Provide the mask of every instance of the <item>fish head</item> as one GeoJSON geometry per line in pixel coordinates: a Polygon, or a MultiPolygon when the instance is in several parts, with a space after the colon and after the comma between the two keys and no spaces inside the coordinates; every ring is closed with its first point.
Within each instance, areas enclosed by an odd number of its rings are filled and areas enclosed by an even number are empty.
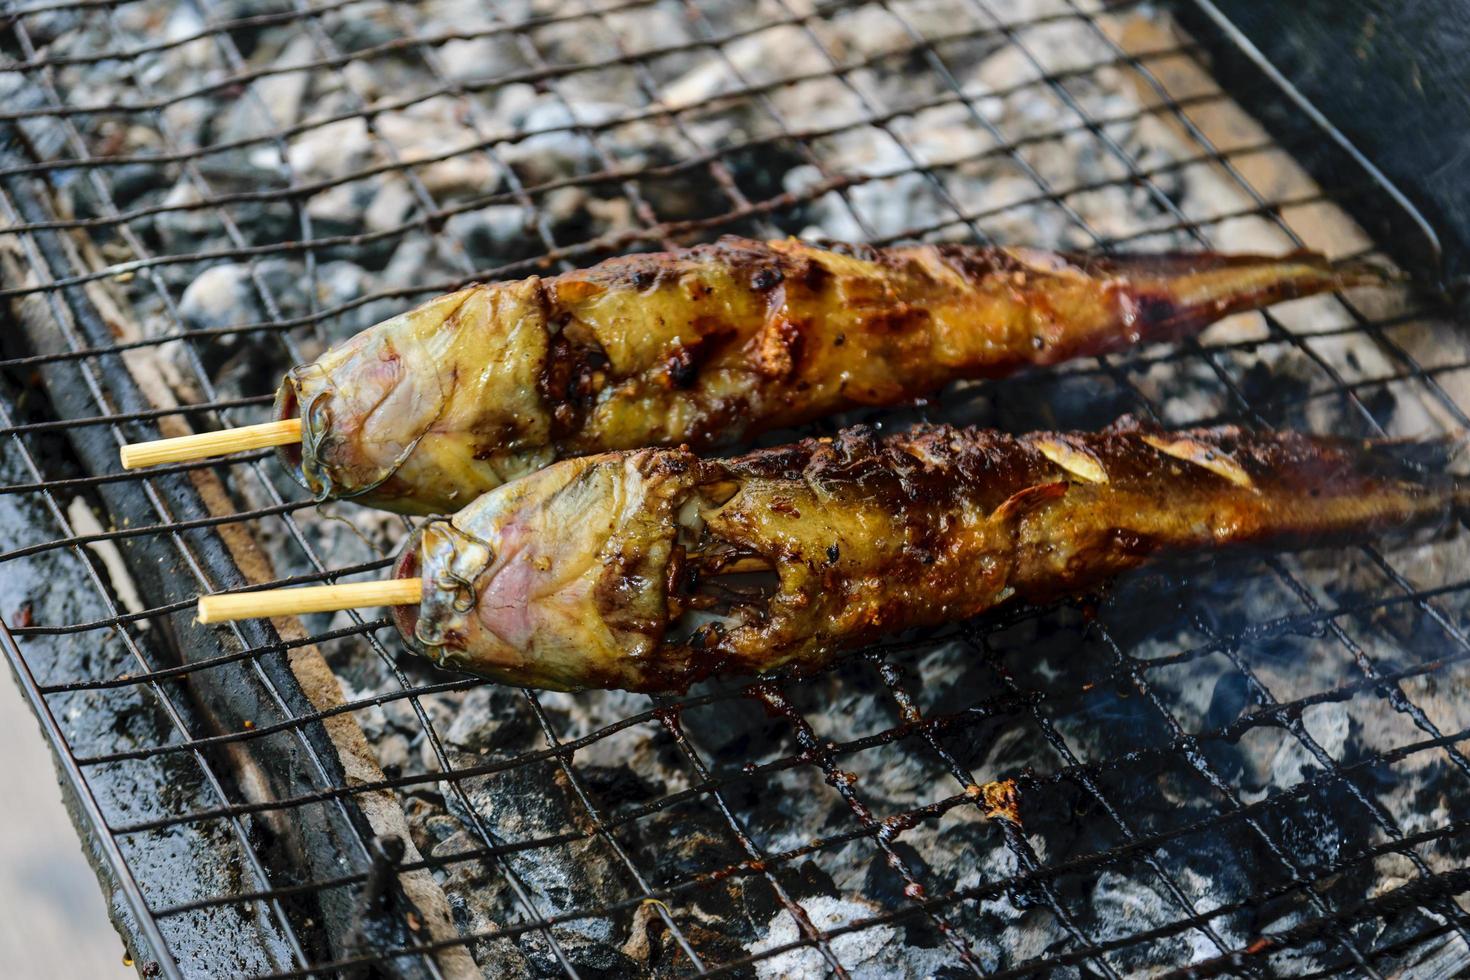
{"type": "Polygon", "coordinates": [[[373,326],[325,352],[318,360],[290,370],[278,391],[275,410],[278,418],[301,418],[302,442],[280,448],[279,457],[285,468],[318,499],[359,496],[377,488],[394,474],[443,412],[452,386],[428,346],[464,303],[471,291],[465,289],[373,326]]]}
{"type": "Polygon", "coordinates": [[[675,513],[696,482],[697,459],[683,450],[641,450],[565,460],[487,493],[452,518],[426,521],[409,540],[396,569],[399,577],[421,576],[425,587],[420,605],[395,609],[399,631],[412,648],[441,664],[520,685],[566,690],[591,687],[657,688],[661,646],[668,623],[667,572],[677,533],[675,513]]]}

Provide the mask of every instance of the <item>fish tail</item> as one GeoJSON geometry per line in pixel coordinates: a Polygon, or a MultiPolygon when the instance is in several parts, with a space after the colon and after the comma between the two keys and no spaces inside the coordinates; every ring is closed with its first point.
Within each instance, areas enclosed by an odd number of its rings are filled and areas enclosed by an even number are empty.
{"type": "Polygon", "coordinates": [[[1470,432],[1457,432],[1429,438],[1376,440],[1366,444],[1363,455],[1368,464],[1389,478],[1420,487],[1444,500],[1453,519],[1470,525],[1470,466],[1470,432]]]}
{"type": "Polygon", "coordinates": [[[1330,272],[1338,280],[1335,289],[1342,289],[1363,286],[1383,286],[1410,282],[1412,278],[1407,272],[1369,260],[1353,258],[1333,261],[1329,265],[1330,272]]]}
{"type": "MultiPolygon", "coordinates": [[[[1126,418],[1109,430],[1136,448],[1138,442],[1185,465],[1176,477],[1166,479],[1168,508],[1140,519],[1135,530],[1185,551],[1228,544],[1355,539],[1369,532],[1414,527],[1441,527],[1470,513],[1470,479],[1456,472],[1467,444],[1464,433],[1419,440],[1320,438],[1292,432],[1254,432],[1232,426],[1169,432],[1126,418]],[[1201,479],[1205,470],[1222,479],[1201,479]]],[[[1153,492],[1159,471],[1148,468],[1130,483],[1109,483],[1126,493],[1153,492]]]]}
{"type": "Polygon", "coordinates": [[[1395,470],[1405,478],[1426,480],[1438,477],[1448,479],[1459,462],[1466,460],[1470,446],[1470,433],[1456,432],[1430,437],[1386,438],[1370,440],[1364,443],[1364,457],[1374,465],[1395,470]]]}
{"type": "Polygon", "coordinates": [[[1404,277],[1372,262],[1355,259],[1335,263],[1316,253],[1300,252],[1281,257],[1251,255],[1179,254],[1110,258],[1108,263],[1118,268],[1132,331],[1142,341],[1170,340],[1194,334],[1217,320],[1236,313],[1259,309],[1277,302],[1362,286],[1385,286],[1404,277]]]}
{"type": "MultiPolygon", "coordinates": [[[[1470,478],[1456,471],[1468,445],[1466,433],[1423,439],[1384,439],[1359,441],[1294,438],[1275,482],[1275,498],[1282,501],[1300,500],[1303,493],[1321,506],[1315,516],[1321,521],[1320,532],[1330,537],[1342,534],[1351,537],[1373,528],[1385,530],[1411,526],[1438,530],[1470,518],[1470,478]]],[[[1312,515],[1313,507],[1298,512],[1312,515]]]]}

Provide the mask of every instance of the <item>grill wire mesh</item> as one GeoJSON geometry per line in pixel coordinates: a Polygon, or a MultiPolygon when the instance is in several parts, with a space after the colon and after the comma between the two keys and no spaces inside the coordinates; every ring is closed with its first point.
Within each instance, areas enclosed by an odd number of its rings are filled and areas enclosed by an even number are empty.
{"type": "MultiPolygon", "coordinates": [[[[519,692],[440,672],[404,654],[388,622],[352,614],[209,629],[190,623],[194,593],[382,576],[403,521],[304,499],[265,453],[124,475],[114,459],[121,442],[263,419],[278,373],[352,331],[464,282],[559,271],[626,250],[687,245],[721,233],[1020,242],[1052,247],[1377,250],[1339,209],[1386,192],[1367,175],[1322,189],[1290,162],[1331,137],[1306,114],[1268,137],[1233,102],[1287,99],[1264,79],[1231,78],[1227,97],[1199,67],[1204,53],[1151,5],[997,0],[622,0],[543,4],[80,1],[7,5],[0,205],[3,294],[17,325],[4,351],[4,646],[49,739],[140,969],[166,975],[475,974],[1010,975],[1452,975],[1467,965],[1466,872],[1467,596],[1461,538],[1193,563],[1131,578],[1098,600],[1024,609],[864,652],[813,678],[711,683],[680,697],[519,692]]],[[[1194,341],[956,391],[880,420],[1094,428],[1127,411],[1174,425],[1220,420],[1375,436],[1446,434],[1468,426],[1470,346],[1420,293],[1331,298],[1232,320],[1194,341]]]]}

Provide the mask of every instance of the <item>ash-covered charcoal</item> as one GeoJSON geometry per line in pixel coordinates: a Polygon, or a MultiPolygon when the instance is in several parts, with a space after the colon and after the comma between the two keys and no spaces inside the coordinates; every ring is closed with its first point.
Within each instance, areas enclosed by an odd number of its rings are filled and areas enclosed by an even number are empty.
{"type": "MultiPolygon", "coordinates": [[[[1105,594],[898,640],[880,652],[777,687],[787,713],[738,686],[699,686],[677,704],[621,692],[534,694],[495,684],[401,696],[410,687],[460,680],[408,654],[386,628],[367,635],[346,612],[304,617],[350,701],[387,700],[353,711],[482,975],[529,975],[674,976],[749,958],[741,976],[821,976],[835,958],[852,977],[960,976],[981,968],[1062,976],[1149,975],[1252,949],[1277,973],[1343,970],[1348,951],[1401,943],[1405,962],[1438,962],[1410,941],[1448,909],[1438,896],[1332,931],[1331,915],[1465,864],[1464,834],[1395,851],[1384,842],[1470,819],[1464,760],[1450,737],[1470,725],[1463,658],[1470,535],[1440,536],[1385,552],[1351,548],[1187,563],[1120,582],[1105,594]],[[972,791],[1013,779],[1017,824],[972,791]],[[1383,753],[1439,738],[1436,747],[1380,762],[1383,753]],[[1279,950],[1258,944],[1297,928],[1304,938],[1279,950]],[[551,929],[492,933],[562,915],[551,929]],[[820,951],[807,928],[833,934],[820,951]]],[[[99,111],[18,124],[38,159],[107,158],[95,168],[58,168],[43,181],[61,216],[91,221],[75,238],[127,340],[169,339],[137,361],[185,402],[258,396],[331,344],[473,279],[545,276],[621,253],[695,244],[729,232],[761,239],[985,241],[1050,249],[1289,251],[1299,245],[1160,100],[1154,80],[1172,92],[1270,203],[1314,198],[1316,187],[1279,151],[1247,150],[1270,136],[1214,90],[1157,5],[969,0],[809,3],[804,0],[366,1],[312,8],[218,0],[57,9],[24,16],[31,41],[60,62],[45,75],[66,101],[99,111]]],[[[1351,436],[1422,436],[1450,428],[1470,402],[1469,342],[1388,298],[1352,296],[1354,311],[1327,296],[1218,322],[1194,345],[1149,349],[1000,382],[960,385],[910,408],[845,418],[897,427],[919,420],[1025,430],[1097,429],[1130,412],[1176,427],[1228,421],[1351,436]],[[1375,341],[1357,315],[1388,323],[1375,341]],[[1440,391],[1409,375],[1427,365],[1440,391]]],[[[408,520],[335,502],[250,522],[278,576],[317,576],[320,563],[374,578],[413,527],[408,520]]],[[[302,499],[290,476],[270,462],[217,468],[242,510],[302,499]]],[[[1307,245],[1346,255],[1372,244],[1334,208],[1279,206],[1307,245]]],[[[64,693],[51,701],[78,729],[111,718],[128,737],[154,719],[118,693],[64,693]]],[[[39,72],[3,71],[0,92],[14,109],[47,101],[39,72]]],[[[265,404],[229,410],[228,425],[265,420],[265,404]]],[[[99,663],[121,656],[113,642],[72,653],[99,663]]],[[[121,767],[97,786],[121,799],[130,777],[121,767]]],[[[207,851],[219,843],[180,835],[166,846],[207,851]]],[[[200,789],[186,772],[174,794],[179,806],[200,789]]]]}
{"type": "MultiPolygon", "coordinates": [[[[467,828],[437,845],[434,856],[449,855],[479,844],[477,823],[496,839],[510,845],[550,838],[552,842],[512,853],[496,864],[482,861],[467,863],[450,875],[446,883],[452,894],[456,885],[489,879],[490,888],[464,888],[457,912],[468,931],[484,931],[516,914],[506,886],[491,883],[513,873],[543,916],[558,916],[586,907],[601,907],[627,895],[627,876],[607,843],[588,833],[594,830],[558,762],[549,760],[535,763],[520,763],[502,773],[460,781],[468,806],[455,795],[447,798],[449,813],[467,828]]],[[[631,926],[630,913],[576,920],[553,929],[553,934],[577,970],[614,976],[635,967],[621,950],[631,926]]],[[[555,973],[556,965],[548,945],[529,937],[521,949],[536,972],[555,973]]],[[[456,767],[475,765],[499,757],[495,752],[471,756],[450,756],[456,767]]]]}
{"type": "MultiPolygon", "coordinates": [[[[841,935],[831,943],[833,955],[845,965],[851,977],[872,980],[899,975],[941,975],[938,971],[949,962],[950,955],[947,949],[914,947],[905,943],[900,926],[880,925],[875,927],[841,935]]],[[[819,897],[805,902],[813,925],[824,930],[839,929],[880,912],[882,906],[862,900],[819,897]]],[[[802,948],[761,961],[756,965],[756,976],[763,978],[822,975],[830,968],[818,950],[802,948]]],[[[800,938],[799,926],[790,915],[783,912],[772,917],[763,935],[752,947],[755,952],[786,946],[800,938]]]]}
{"type": "MultiPolygon", "coordinates": [[[[509,852],[499,862],[481,858],[450,864],[443,880],[463,929],[481,932],[522,914],[508,877],[513,876],[542,916],[555,916],[618,903],[637,893],[635,883],[614,846],[645,848],[654,842],[640,837],[648,828],[636,824],[607,838],[579,798],[588,792],[609,817],[663,797],[669,787],[658,778],[662,768],[643,747],[657,729],[623,741],[619,752],[578,755],[574,778],[555,757],[526,762],[522,757],[546,746],[541,729],[527,696],[509,688],[485,687],[469,692],[456,706],[444,738],[451,768],[495,767],[495,773],[462,779],[457,790],[444,789],[435,801],[421,795],[412,821],[428,852],[442,858],[484,847],[485,834],[509,852]]],[[[677,961],[679,953],[663,947],[671,940],[662,928],[651,929],[641,906],[570,922],[552,930],[557,946],[580,973],[615,976],[677,961]]],[[[629,713],[627,705],[582,705],[570,699],[560,705],[548,697],[543,707],[569,739],[585,726],[599,727],[629,713]]],[[[540,976],[557,974],[556,952],[544,937],[532,932],[516,941],[527,968],[540,976]]],[[[681,832],[674,839],[687,846],[694,838],[681,832]]],[[[735,955],[739,947],[726,945],[723,955],[735,955]]],[[[659,836],[659,848],[671,838],[659,836]]]]}

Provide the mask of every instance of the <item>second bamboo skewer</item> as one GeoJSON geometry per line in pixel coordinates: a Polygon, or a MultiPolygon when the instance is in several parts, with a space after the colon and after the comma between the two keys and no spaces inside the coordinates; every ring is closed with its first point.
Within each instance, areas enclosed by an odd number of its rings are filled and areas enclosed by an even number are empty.
{"type": "MultiPolygon", "coordinates": [[[[230,593],[199,597],[197,605],[197,618],[200,623],[214,623],[249,618],[260,618],[383,606],[416,605],[423,599],[423,580],[417,577],[319,586],[298,587],[230,593]]],[[[745,557],[732,562],[720,570],[722,574],[738,574],[770,570],[770,566],[763,558],[745,557]]]]}
{"type": "Polygon", "coordinates": [[[199,597],[196,616],[200,623],[213,623],[248,618],[262,618],[339,610],[352,608],[419,604],[422,598],[423,583],[421,578],[402,578],[389,580],[232,593],[199,597]]]}
{"type": "Polygon", "coordinates": [[[122,467],[128,470],[168,463],[193,461],[250,450],[301,442],[301,420],[297,417],[218,431],[126,445],[119,450],[122,467]]]}

